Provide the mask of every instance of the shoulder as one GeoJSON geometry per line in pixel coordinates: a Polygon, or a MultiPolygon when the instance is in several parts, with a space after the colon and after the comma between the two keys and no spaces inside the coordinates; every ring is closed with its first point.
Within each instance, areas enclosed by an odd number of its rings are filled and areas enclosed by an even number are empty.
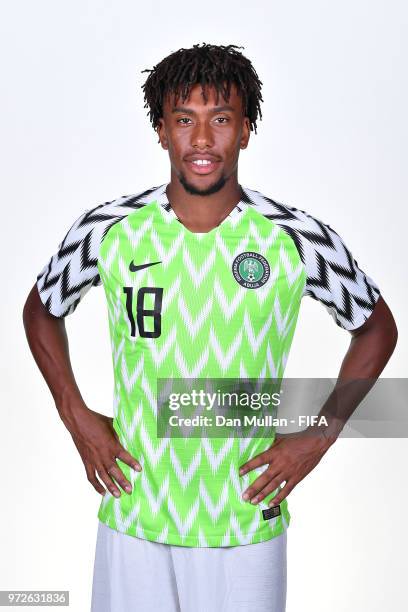
{"type": "Polygon", "coordinates": [[[148,189],[134,194],[121,196],[110,201],[104,202],[82,212],[80,216],[73,223],[65,235],[63,240],[60,245],[60,256],[62,256],[66,250],[70,251],[75,248],[81,245],[92,252],[94,251],[95,243],[100,243],[112,227],[134,212],[159,198],[163,191],[164,185],[157,187],[152,187],[148,189]]]}
{"type": "Polygon", "coordinates": [[[92,223],[104,222],[110,219],[114,221],[120,219],[137,210],[161,198],[165,189],[165,185],[156,186],[134,194],[121,196],[113,200],[98,205],[91,209],[86,210],[81,217],[81,225],[88,225],[92,223]]]}
{"type": "Polygon", "coordinates": [[[342,259],[349,260],[351,256],[339,234],[325,221],[310,212],[279,201],[258,191],[245,188],[244,191],[247,197],[246,203],[272,222],[279,226],[290,235],[295,242],[304,263],[311,257],[315,258],[317,253],[328,256],[328,260],[334,256],[336,260],[340,254],[342,259]]]}
{"type": "Polygon", "coordinates": [[[247,204],[278,225],[291,236],[296,245],[306,270],[306,282],[304,294],[321,302],[332,315],[339,326],[349,330],[355,329],[362,325],[371,313],[380,295],[379,286],[359,266],[350,249],[339,234],[326,222],[306,211],[277,201],[256,191],[246,189],[247,204]]]}
{"type": "Polygon", "coordinates": [[[110,229],[130,214],[152,202],[159,199],[165,191],[165,184],[158,187],[153,187],[135,194],[119,197],[86,210],[75,220],[54,252],[37,275],[37,285],[40,296],[50,313],[56,316],[64,316],[74,311],[79,302],[91,286],[97,285],[101,282],[97,265],[101,245],[110,229]]]}
{"type": "Polygon", "coordinates": [[[258,191],[244,187],[244,193],[246,197],[245,202],[262,215],[280,225],[294,228],[300,231],[312,231],[324,227],[334,232],[329,225],[309,212],[291,205],[287,203],[283,203],[258,191]]]}

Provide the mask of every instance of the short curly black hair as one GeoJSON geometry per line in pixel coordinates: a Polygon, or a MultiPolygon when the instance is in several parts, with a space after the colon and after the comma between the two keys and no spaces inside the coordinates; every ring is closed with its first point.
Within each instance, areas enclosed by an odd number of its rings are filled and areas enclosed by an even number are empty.
{"type": "Polygon", "coordinates": [[[145,108],[149,109],[148,114],[153,128],[157,129],[160,119],[163,115],[163,102],[166,95],[170,93],[183,102],[188,98],[192,85],[201,84],[204,100],[207,101],[206,88],[212,87],[228,101],[232,83],[236,86],[238,92],[242,97],[244,113],[249,119],[250,129],[256,132],[258,118],[262,120],[261,105],[263,99],[261,93],[262,84],[250,60],[245,57],[239,50],[243,48],[232,44],[227,46],[202,43],[187,49],[182,48],[166,57],[151,69],[142,70],[150,73],[142,87],[144,92],[145,108]]]}

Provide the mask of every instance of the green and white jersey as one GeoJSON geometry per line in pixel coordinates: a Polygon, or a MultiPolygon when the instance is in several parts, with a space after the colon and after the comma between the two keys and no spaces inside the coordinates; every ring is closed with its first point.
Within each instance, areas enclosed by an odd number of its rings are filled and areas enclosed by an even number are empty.
{"type": "Polygon", "coordinates": [[[204,234],[191,233],[178,219],[167,198],[165,184],[136,195],[122,197],[84,212],[73,224],[57,250],[36,279],[42,301],[53,316],[64,317],[73,312],[90,287],[102,284],[106,293],[114,373],[114,426],[124,447],[140,461],[143,469],[139,474],[118,459],[118,464],[133,486],[131,496],[123,492],[119,499],[106,492],[99,509],[98,518],[110,527],[130,535],[164,543],[188,546],[234,546],[260,542],[281,534],[290,521],[286,499],[280,505],[280,515],[265,520],[262,513],[276,491],[256,506],[242,500],[242,493],[264,470],[266,465],[240,478],[238,471],[240,465],[271,446],[274,438],[174,438],[157,436],[157,378],[283,378],[303,296],[309,296],[321,302],[333,316],[337,324],[348,331],[360,327],[370,315],[380,294],[377,284],[362,271],[339,235],[329,226],[304,211],[277,202],[256,191],[244,188],[241,200],[219,226],[204,234]]]}

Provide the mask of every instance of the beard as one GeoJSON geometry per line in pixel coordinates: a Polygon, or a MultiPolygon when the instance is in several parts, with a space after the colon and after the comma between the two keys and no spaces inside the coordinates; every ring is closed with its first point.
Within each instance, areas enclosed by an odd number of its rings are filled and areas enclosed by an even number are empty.
{"type": "Polygon", "coordinates": [[[226,185],[227,178],[223,175],[216,181],[208,187],[204,189],[199,189],[187,181],[183,173],[180,173],[179,177],[178,177],[181,184],[184,188],[186,192],[192,195],[204,196],[208,196],[218,192],[226,185]]]}

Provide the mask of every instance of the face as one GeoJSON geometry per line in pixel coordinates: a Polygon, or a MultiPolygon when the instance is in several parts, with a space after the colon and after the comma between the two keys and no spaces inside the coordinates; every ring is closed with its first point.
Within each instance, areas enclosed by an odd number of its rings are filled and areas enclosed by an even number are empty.
{"type": "Polygon", "coordinates": [[[220,95],[217,102],[215,89],[207,88],[207,104],[202,95],[201,87],[199,84],[192,87],[189,98],[183,102],[179,99],[175,105],[174,96],[167,96],[163,106],[163,116],[160,120],[158,131],[160,142],[163,148],[168,150],[172,169],[172,178],[176,176],[187,192],[197,195],[209,195],[220,190],[230,177],[237,176],[237,169],[240,150],[246,148],[250,134],[249,118],[244,116],[241,97],[234,86],[231,87],[231,94],[228,102],[220,95]]]}

